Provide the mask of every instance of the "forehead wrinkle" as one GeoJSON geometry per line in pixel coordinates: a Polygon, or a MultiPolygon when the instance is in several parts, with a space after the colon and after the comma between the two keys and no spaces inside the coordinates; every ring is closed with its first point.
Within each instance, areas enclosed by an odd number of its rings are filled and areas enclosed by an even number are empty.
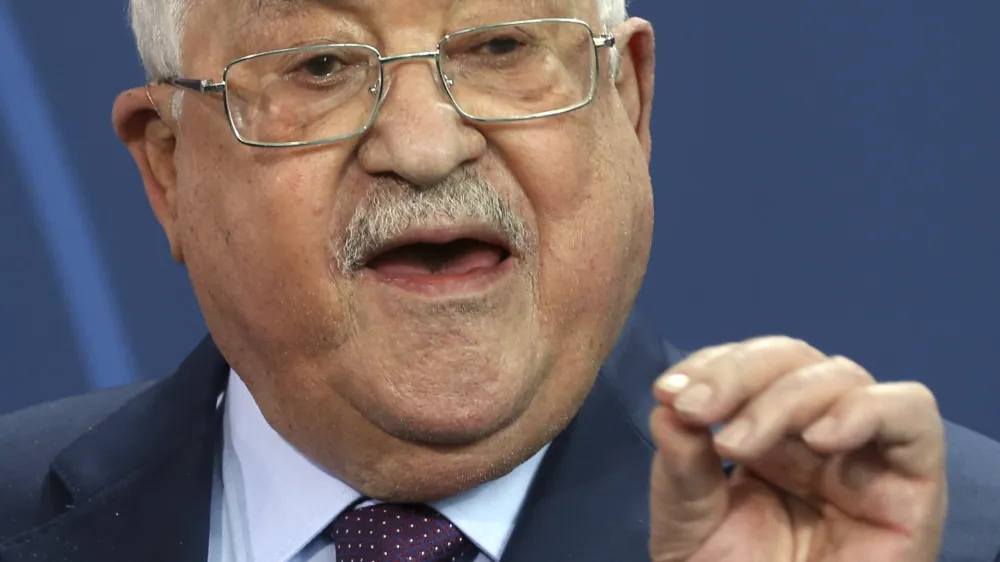
{"type": "MultiPolygon", "coordinates": [[[[241,0],[241,4],[249,4],[253,6],[253,10],[258,16],[265,15],[284,15],[297,13],[307,4],[322,4],[335,8],[364,8],[377,9],[379,2],[375,0],[241,0]]],[[[553,8],[571,8],[574,12],[578,11],[580,0],[513,0],[524,5],[529,9],[539,9],[544,7],[553,8]]],[[[452,7],[462,4],[471,4],[476,0],[451,0],[452,7]]],[[[500,0],[488,0],[487,4],[500,0]]],[[[595,0],[589,0],[590,4],[595,0]]]]}
{"type": "MultiPolygon", "coordinates": [[[[323,5],[331,8],[356,10],[362,8],[375,10],[379,8],[380,0],[243,0],[256,5],[256,11],[258,15],[278,14],[278,15],[299,13],[307,5],[323,5]]],[[[465,0],[452,0],[453,4],[465,0]]]]}
{"type": "Polygon", "coordinates": [[[268,15],[272,14],[279,15],[292,14],[300,12],[306,4],[320,4],[334,8],[351,8],[369,6],[374,4],[373,0],[243,0],[255,5],[255,11],[257,15],[268,15]]]}

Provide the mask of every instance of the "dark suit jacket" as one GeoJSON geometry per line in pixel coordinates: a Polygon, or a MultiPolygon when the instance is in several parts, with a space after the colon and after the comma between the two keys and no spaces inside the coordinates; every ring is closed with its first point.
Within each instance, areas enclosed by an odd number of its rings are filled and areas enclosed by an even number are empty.
{"type": "MultiPolygon", "coordinates": [[[[207,555],[213,463],[221,436],[216,400],[226,381],[228,366],[211,340],[207,338],[170,377],[158,382],[136,385],[46,404],[0,418],[0,562],[79,561],[107,562],[204,561],[207,555]]],[[[619,562],[647,561],[649,472],[654,450],[647,426],[653,379],[682,355],[632,319],[579,414],[551,446],[532,485],[502,562],[594,561],[619,562]]],[[[952,425],[948,427],[951,506],[943,562],[994,562],[1000,549],[1000,445],[969,431],[952,425]]]]}

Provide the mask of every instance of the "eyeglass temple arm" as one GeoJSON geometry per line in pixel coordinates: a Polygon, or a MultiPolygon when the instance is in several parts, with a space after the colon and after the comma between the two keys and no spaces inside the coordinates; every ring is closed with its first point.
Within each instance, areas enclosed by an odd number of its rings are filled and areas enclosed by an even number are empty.
{"type": "Polygon", "coordinates": [[[221,92],[225,91],[225,82],[220,82],[216,83],[206,79],[202,80],[183,78],[169,78],[158,81],[159,83],[168,84],[202,93],[221,92]]]}
{"type": "Polygon", "coordinates": [[[594,38],[594,43],[596,48],[609,47],[614,47],[616,44],[616,38],[612,35],[602,35],[594,38]]]}

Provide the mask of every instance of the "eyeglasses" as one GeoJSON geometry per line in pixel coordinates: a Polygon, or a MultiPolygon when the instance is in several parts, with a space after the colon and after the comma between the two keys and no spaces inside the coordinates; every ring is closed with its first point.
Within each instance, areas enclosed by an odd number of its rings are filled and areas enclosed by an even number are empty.
{"type": "Polygon", "coordinates": [[[595,35],[591,27],[581,19],[549,18],[504,23],[467,29],[444,36],[433,51],[385,57],[374,47],[362,44],[323,44],[276,50],[242,57],[227,64],[221,82],[184,78],[171,78],[158,81],[202,93],[223,93],[226,114],[234,136],[243,144],[264,147],[312,146],[345,140],[360,135],[371,127],[386,95],[384,68],[389,63],[418,59],[433,59],[444,91],[459,114],[472,121],[494,123],[530,120],[563,114],[584,107],[594,99],[598,88],[599,64],[598,49],[615,46],[613,35],[595,35]]]}

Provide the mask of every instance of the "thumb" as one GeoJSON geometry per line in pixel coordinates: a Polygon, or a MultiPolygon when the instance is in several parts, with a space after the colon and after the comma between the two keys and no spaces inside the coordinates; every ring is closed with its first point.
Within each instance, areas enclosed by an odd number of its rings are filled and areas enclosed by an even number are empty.
{"type": "Polygon", "coordinates": [[[650,420],[651,428],[658,450],[653,462],[651,478],[651,530],[650,549],[653,562],[680,562],[689,560],[723,521],[729,506],[729,487],[720,459],[713,446],[712,436],[709,430],[686,427],[670,406],[659,406],[653,413],[650,420]]]}

